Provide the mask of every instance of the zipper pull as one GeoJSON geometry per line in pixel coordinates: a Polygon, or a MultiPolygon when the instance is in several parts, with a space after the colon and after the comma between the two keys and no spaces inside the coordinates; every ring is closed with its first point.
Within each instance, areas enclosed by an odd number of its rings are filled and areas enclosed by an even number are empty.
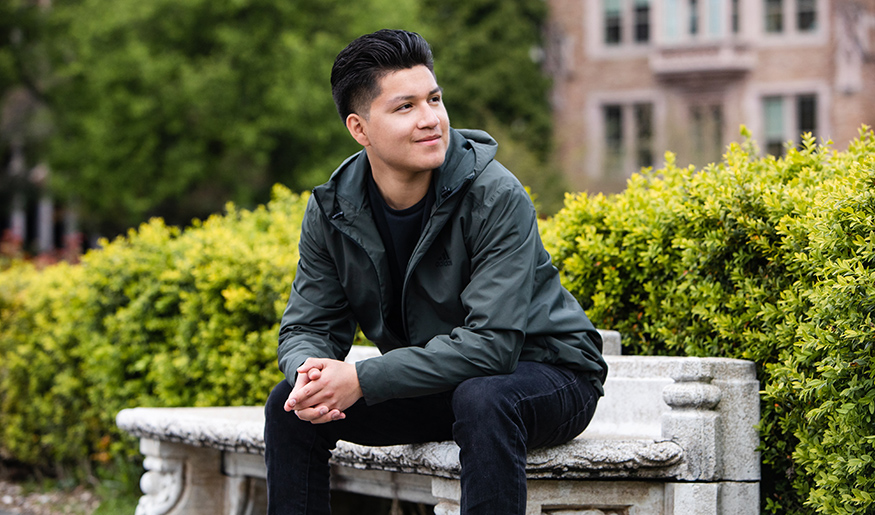
{"type": "Polygon", "coordinates": [[[344,214],[343,211],[339,211],[334,214],[331,217],[332,220],[337,220],[341,218],[343,218],[344,214]]]}

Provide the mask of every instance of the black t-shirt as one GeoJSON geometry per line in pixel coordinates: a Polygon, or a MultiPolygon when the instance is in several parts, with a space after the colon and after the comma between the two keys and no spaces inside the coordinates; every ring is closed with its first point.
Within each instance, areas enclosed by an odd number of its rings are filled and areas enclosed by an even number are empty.
{"type": "Polygon", "coordinates": [[[368,182],[368,195],[377,227],[386,250],[389,264],[391,284],[390,289],[392,297],[389,301],[389,316],[387,321],[391,330],[406,343],[407,337],[403,327],[402,312],[402,297],[403,283],[409,261],[425,226],[435,198],[433,188],[429,187],[427,195],[414,205],[406,209],[396,210],[388,206],[379,191],[372,175],[368,182]]]}

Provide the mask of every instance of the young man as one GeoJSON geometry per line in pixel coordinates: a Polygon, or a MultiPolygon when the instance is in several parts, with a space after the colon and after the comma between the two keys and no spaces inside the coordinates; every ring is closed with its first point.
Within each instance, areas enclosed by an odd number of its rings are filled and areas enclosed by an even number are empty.
{"type": "Polygon", "coordinates": [[[526,449],[566,442],[580,433],[592,417],[606,374],[599,335],[573,297],[563,288],[539,237],[535,209],[521,184],[493,158],[497,144],[484,132],[451,129],[427,44],[419,35],[404,31],[384,30],[358,38],[337,56],[330,80],[339,115],[363,150],[349,158],[310,197],[301,232],[298,268],[280,328],[278,357],[286,379],[276,386],[267,402],[265,434],[269,514],[320,514],[329,512],[329,456],[339,438],[365,445],[385,445],[454,439],[461,448],[462,514],[523,514],[526,508],[526,449]],[[383,355],[353,364],[344,362],[358,325],[383,355]]]}

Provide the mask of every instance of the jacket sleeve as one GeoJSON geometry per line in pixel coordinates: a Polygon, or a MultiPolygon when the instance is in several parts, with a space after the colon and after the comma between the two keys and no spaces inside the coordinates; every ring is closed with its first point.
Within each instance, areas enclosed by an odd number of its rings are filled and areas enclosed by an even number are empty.
{"type": "Polygon", "coordinates": [[[391,351],[382,356],[356,363],[357,371],[366,402],[371,404],[392,398],[417,396],[449,390],[470,377],[509,373],[515,370],[524,343],[529,309],[534,286],[534,274],[543,249],[537,227],[536,213],[525,190],[513,179],[501,183],[472,213],[471,228],[466,235],[470,255],[471,269],[470,281],[461,293],[461,300],[466,312],[464,323],[447,334],[436,335],[423,347],[407,347],[391,351]]]}
{"type": "Polygon", "coordinates": [[[349,352],[354,337],[356,324],[353,319],[334,264],[324,244],[326,226],[323,215],[312,195],[309,200],[302,227],[299,245],[299,260],[289,300],[281,320],[279,335],[278,356],[279,366],[290,383],[294,384],[297,368],[309,357],[328,358],[342,360],[349,352]]]}

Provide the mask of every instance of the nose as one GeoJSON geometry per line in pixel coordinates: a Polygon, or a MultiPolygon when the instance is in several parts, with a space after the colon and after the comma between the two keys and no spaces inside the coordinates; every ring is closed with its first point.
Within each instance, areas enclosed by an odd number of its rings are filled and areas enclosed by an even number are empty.
{"type": "Polygon", "coordinates": [[[419,128],[429,128],[437,126],[440,122],[440,119],[434,108],[430,106],[426,106],[423,110],[422,116],[420,117],[419,128]]]}

